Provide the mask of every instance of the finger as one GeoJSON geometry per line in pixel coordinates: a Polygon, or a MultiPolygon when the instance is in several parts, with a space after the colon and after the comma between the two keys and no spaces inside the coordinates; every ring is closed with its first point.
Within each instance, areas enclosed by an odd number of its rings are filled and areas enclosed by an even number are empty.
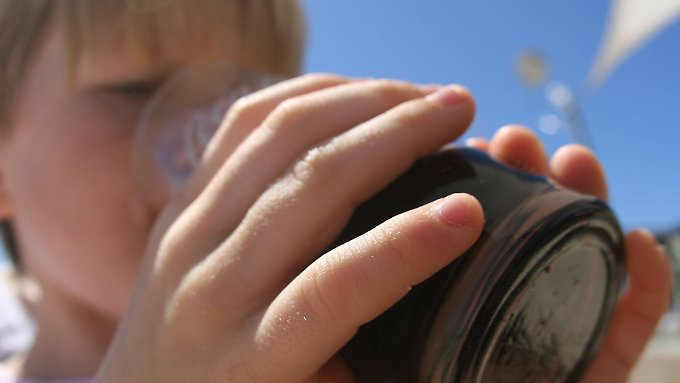
{"type": "Polygon", "coordinates": [[[353,383],[357,381],[346,362],[340,357],[336,355],[329,361],[325,364],[315,376],[308,380],[308,383],[353,383]]]}
{"type": "MultiPolygon", "coordinates": [[[[222,291],[236,281],[242,290],[251,288],[254,297],[265,294],[257,289],[269,291],[286,283],[327,246],[340,232],[356,207],[410,167],[416,159],[430,153],[463,133],[473,117],[473,102],[469,93],[461,87],[451,86],[439,94],[406,102],[312,151],[294,166],[292,170],[267,192],[248,213],[232,236],[219,250],[226,253],[237,250],[244,255],[240,260],[237,275],[220,280],[222,291]]],[[[218,264],[207,266],[215,271],[218,264]]]]}
{"type": "Polygon", "coordinates": [[[609,382],[625,382],[628,375],[653,334],[660,319],[667,309],[670,301],[671,287],[671,268],[669,260],[659,248],[652,234],[644,230],[638,230],[629,234],[626,239],[627,257],[627,268],[629,276],[629,286],[617,306],[609,330],[601,348],[586,375],[585,382],[600,382],[605,375],[609,382]]]}
{"type": "Polygon", "coordinates": [[[468,138],[465,142],[465,145],[472,148],[485,152],[488,152],[489,148],[489,141],[486,139],[479,137],[470,137],[472,138],[468,138]]]}
{"type": "Polygon", "coordinates": [[[350,82],[351,80],[338,76],[323,74],[308,74],[270,86],[238,100],[230,109],[221,125],[205,150],[200,168],[195,173],[187,185],[187,194],[195,197],[239,145],[254,131],[274,109],[285,100],[350,82]]]}
{"type": "Polygon", "coordinates": [[[495,134],[490,142],[488,152],[493,158],[514,168],[533,174],[547,174],[548,170],[548,159],[543,145],[536,135],[529,129],[525,127],[517,125],[509,125],[502,128],[495,134]]]}
{"type": "Polygon", "coordinates": [[[607,200],[608,194],[604,170],[602,166],[592,151],[585,147],[580,145],[568,145],[559,149],[554,155],[551,161],[550,166],[551,177],[559,184],[564,187],[578,192],[595,196],[603,200],[607,200]]]}
{"type": "MultiPolygon", "coordinates": [[[[196,200],[185,212],[185,224],[172,227],[175,244],[186,243],[186,249],[177,251],[188,255],[185,261],[177,260],[181,269],[184,262],[194,263],[225,240],[240,222],[253,204],[300,156],[311,148],[347,130],[408,100],[424,97],[425,93],[418,87],[407,83],[383,80],[347,84],[318,91],[285,101],[272,112],[263,123],[263,127],[254,131],[225,163],[196,200]],[[202,244],[197,244],[190,238],[202,238],[202,244]]],[[[281,207],[270,207],[268,211],[254,213],[252,220],[257,222],[247,229],[251,232],[243,234],[243,238],[253,237],[260,226],[268,221],[267,217],[281,207]]],[[[355,139],[362,151],[369,151],[365,144],[370,137],[355,139]]],[[[320,193],[312,197],[317,200],[326,194],[320,193]]],[[[289,205],[289,201],[278,201],[283,206],[289,205]]],[[[388,121],[398,127],[399,121],[388,121]]],[[[366,164],[353,164],[360,169],[366,164]]],[[[388,151],[394,152],[396,146],[391,146],[388,151]]],[[[408,122],[404,116],[401,124],[408,122]]],[[[413,130],[417,127],[409,126],[413,130]]]]}
{"type": "Polygon", "coordinates": [[[158,218],[155,227],[155,233],[165,233],[169,226],[175,223],[179,214],[183,213],[185,209],[200,193],[232,154],[235,149],[258,127],[269,114],[285,100],[343,84],[353,81],[339,76],[324,74],[309,74],[277,83],[241,98],[232,105],[220,126],[205,149],[200,163],[186,183],[182,191],[170,201],[158,218]]]}
{"type": "MultiPolygon", "coordinates": [[[[395,303],[409,291],[410,287],[424,280],[455,259],[472,245],[480,233],[483,223],[483,213],[477,201],[469,195],[457,194],[405,213],[389,220],[366,234],[337,248],[315,261],[287,287],[279,295],[265,313],[254,335],[257,357],[251,360],[269,360],[265,373],[272,376],[284,376],[287,371],[308,376],[339,350],[355,333],[359,326],[371,320],[395,303]]],[[[289,375],[284,381],[296,381],[298,377],[289,375]]]]}

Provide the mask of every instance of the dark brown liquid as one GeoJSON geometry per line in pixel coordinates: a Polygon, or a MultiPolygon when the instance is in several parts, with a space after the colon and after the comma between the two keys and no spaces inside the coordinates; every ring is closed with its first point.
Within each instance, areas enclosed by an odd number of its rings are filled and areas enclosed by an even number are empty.
{"type": "Polygon", "coordinates": [[[395,182],[358,209],[336,244],[345,242],[367,231],[394,215],[456,192],[470,193],[479,199],[485,211],[485,228],[479,240],[466,254],[411,291],[404,299],[373,321],[365,325],[345,348],[343,354],[361,381],[416,382],[420,381],[549,382],[574,381],[580,376],[591,358],[608,323],[623,276],[623,255],[620,230],[614,217],[606,205],[596,199],[553,188],[544,178],[532,176],[505,168],[482,153],[468,149],[448,149],[423,159],[395,182]]]}

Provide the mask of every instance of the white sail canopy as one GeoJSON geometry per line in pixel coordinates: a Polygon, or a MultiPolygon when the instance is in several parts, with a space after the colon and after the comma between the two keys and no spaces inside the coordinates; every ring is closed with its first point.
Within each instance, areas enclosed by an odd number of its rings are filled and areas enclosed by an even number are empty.
{"type": "Polygon", "coordinates": [[[600,51],[589,77],[589,82],[593,85],[601,84],[620,64],[639,48],[672,22],[680,16],[680,0],[612,0],[608,24],[600,51]]]}

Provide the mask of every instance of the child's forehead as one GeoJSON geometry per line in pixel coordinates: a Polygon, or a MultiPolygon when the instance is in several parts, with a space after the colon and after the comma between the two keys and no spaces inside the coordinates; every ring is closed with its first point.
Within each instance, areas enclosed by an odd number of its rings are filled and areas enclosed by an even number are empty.
{"type": "Polygon", "coordinates": [[[151,71],[163,67],[177,66],[187,61],[204,60],[238,60],[240,45],[240,31],[238,11],[234,5],[239,2],[225,1],[220,2],[232,6],[218,6],[210,7],[204,2],[182,2],[151,13],[138,14],[125,7],[92,9],[88,12],[74,14],[64,20],[63,27],[72,62],[76,64],[110,61],[112,67],[116,65],[135,65],[151,71]],[[196,4],[190,8],[185,4],[196,4]]]}
{"type": "Polygon", "coordinates": [[[95,74],[102,71],[96,68],[103,62],[109,67],[115,63],[136,66],[140,73],[144,71],[158,73],[160,69],[173,69],[195,61],[225,62],[240,67],[291,77],[300,71],[305,32],[303,15],[297,0],[172,0],[169,5],[150,12],[136,12],[125,5],[123,0],[100,0],[92,1],[66,0],[56,4],[70,4],[57,23],[64,32],[71,77],[80,71],[78,64],[88,59],[93,65],[95,74]]]}

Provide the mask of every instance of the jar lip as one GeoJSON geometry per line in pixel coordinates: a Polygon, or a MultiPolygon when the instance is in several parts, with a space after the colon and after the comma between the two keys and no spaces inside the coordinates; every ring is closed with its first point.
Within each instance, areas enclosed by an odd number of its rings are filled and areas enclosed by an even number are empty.
{"type": "Polygon", "coordinates": [[[158,86],[142,108],[135,127],[132,145],[131,170],[136,189],[142,198],[154,206],[161,206],[166,199],[177,194],[200,164],[205,150],[234,103],[239,99],[264,88],[284,80],[282,76],[245,67],[234,62],[216,61],[208,60],[181,67],[174,71],[158,86]]]}
{"type": "Polygon", "coordinates": [[[597,330],[609,321],[618,292],[623,280],[623,266],[622,235],[614,216],[604,203],[596,199],[558,188],[549,188],[519,206],[501,222],[492,233],[485,233],[478,243],[465,256],[466,263],[456,270],[453,283],[439,310],[440,314],[433,320],[420,371],[430,377],[424,381],[455,381],[463,376],[475,376],[482,360],[490,352],[488,335],[498,323],[479,323],[479,318],[489,319],[489,312],[512,303],[519,292],[540,275],[540,271],[556,257],[551,251],[556,242],[575,233],[593,233],[603,238],[602,258],[605,266],[604,300],[596,322],[603,324],[593,328],[591,340],[584,351],[583,360],[590,359],[592,352],[599,340],[597,330]]]}

